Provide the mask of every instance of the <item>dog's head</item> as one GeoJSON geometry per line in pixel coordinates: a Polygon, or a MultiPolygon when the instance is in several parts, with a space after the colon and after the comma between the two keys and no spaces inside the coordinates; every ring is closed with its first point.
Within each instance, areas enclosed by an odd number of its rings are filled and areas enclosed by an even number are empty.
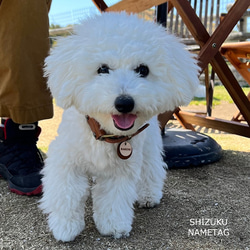
{"type": "Polygon", "coordinates": [[[86,20],[76,27],[73,35],[59,40],[57,46],[46,60],[45,67],[45,74],[48,78],[48,85],[59,106],[65,109],[74,106],[80,113],[93,117],[100,123],[101,127],[110,133],[117,134],[129,134],[133,133],[148,120],[153,116],[181,105],[187,105],[192,99],[198,83],[198,68],[195,61],[176,37],[167,33],[164,28],[152,22],[141,20],[137,16],[124,13],[106,13],[86,20]]]}

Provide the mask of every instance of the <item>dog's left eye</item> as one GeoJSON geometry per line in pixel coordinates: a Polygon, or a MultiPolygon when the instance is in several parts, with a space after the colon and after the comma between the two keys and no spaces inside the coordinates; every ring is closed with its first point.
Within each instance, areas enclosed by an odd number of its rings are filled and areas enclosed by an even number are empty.
{"type": "Polygon", "coordinates": [[[149,74],[149,70],[148,66],[147,66],[143,64],[142,64],[138,66],[134,71],[139,74],[140,77],[145,77],[149,74]]]}
{"type": "Polygon", "coordinates": [[[109,67],[106,65],[102,65],[102,66],[98,68],[97,73],[100,74],[109,74],[109,67]]]}

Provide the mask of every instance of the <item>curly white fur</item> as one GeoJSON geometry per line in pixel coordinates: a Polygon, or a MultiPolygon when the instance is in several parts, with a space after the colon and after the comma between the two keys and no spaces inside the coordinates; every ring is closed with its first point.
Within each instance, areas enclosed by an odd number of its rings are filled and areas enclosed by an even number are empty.
{"type": "Polygon", "coordinates": [[[51,143],[43,172],[43,188],[44,192],[40,206],[44,212],[49,214],[48,219],[49,226],[57,240],[71,241],[85,228],[84,215],[84,206],[89,193],[89,176],[95,176],[95,181],[91,190],[93,201],[93,217],[99,232],[104,235],[111,235],[117,238],[129,235],[132,226],[133,216],[133,205],[137,201],[140,207],[153,207],[161,201],[165,175],[165,164],[162,159],[162,142],[156,115],[167,110],[172,110],[177,106],[189,104],[198,85],[198,68],[195,61],[174,36],[167,33],[164,28],[155,24],[124,13],[106,13],[86,20],[77,26],[73,35],[59,40],[58,45],[46,60],[45,73],[48,78],[48,85],[59,106],[65,109],[58,132],[59,136],[51,143]],[[147,122],[151,125],[129,141],[133,148],[133,154],[129,159],[125,160],[120,159],[117,154],[117,145],[95,140],[93,135],[85,119],[85,114],[95,118],[106,132],[115,135],[131,135],[147,122]],[[130,96],[134,101],[134,106],[131,113],[137,116],[133,128],[122,130],[114,126],[112,115],[120,115],[114,104],[116,98],[122,95],[130,96]],[[140,65],[147,65],[149,73],[146,77],[142,77],[134,70],[140,65]],[[107,65],[109,69],[109,74],[98,74],[97,69],[103,65],[107,65]]]}

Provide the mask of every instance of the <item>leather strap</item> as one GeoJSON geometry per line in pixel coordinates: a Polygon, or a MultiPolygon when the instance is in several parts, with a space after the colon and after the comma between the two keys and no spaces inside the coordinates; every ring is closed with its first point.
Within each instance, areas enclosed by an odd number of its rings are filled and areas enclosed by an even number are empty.
{"type": "Polygon", "coordinates": [[[86,116],[86,119],[91,129],[96,140],[104,141],[110,143],[120,143],[128,140],[135,136],[141,132],[149,126],[149,124],[148,123],[143,126],[139,129],[138,128],[137,132],[129,136],[123,136],[109,135],[102,129],[100,129],[100,125],[95,119],[88,116],[86,116]]]}

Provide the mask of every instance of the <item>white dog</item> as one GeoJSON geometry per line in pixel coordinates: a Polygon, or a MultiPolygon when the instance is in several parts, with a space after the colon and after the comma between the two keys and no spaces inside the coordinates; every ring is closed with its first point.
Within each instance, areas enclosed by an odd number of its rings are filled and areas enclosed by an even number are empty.
{"type": "Polygon", "coordinates": [[[133,206],[136,201],[140,207],[153,207],[160,203],[165,176],[165,164],[162,159],[162,142],[157,119],[157,114],[189,103],[193,96],[198,85],[198,67],[195,61],[174,36],[167,33],[164,28],[152,22],[145,21],[134,15],[128,15],[124,13],[107,13],[87,19],[77,26],[73,35],[59,40],[58,45],[47,59],[45,69],[49,87],[59,106],[65,109],[58,132],[59,136],[51,143],[43,172],[43,184],[44,192],[40,206],[44,212],[49,214],[48,219],[49,227],[57,240],[71,241],[85,228],[84,215],[85,202],[89,194],[89,176],[94,177],[94,182],[91,191],[93,202],[93,217],[97,228],[102,235],[111,235],[116,238],[128,236],[131,230],[133,218],[133,206]]]}

